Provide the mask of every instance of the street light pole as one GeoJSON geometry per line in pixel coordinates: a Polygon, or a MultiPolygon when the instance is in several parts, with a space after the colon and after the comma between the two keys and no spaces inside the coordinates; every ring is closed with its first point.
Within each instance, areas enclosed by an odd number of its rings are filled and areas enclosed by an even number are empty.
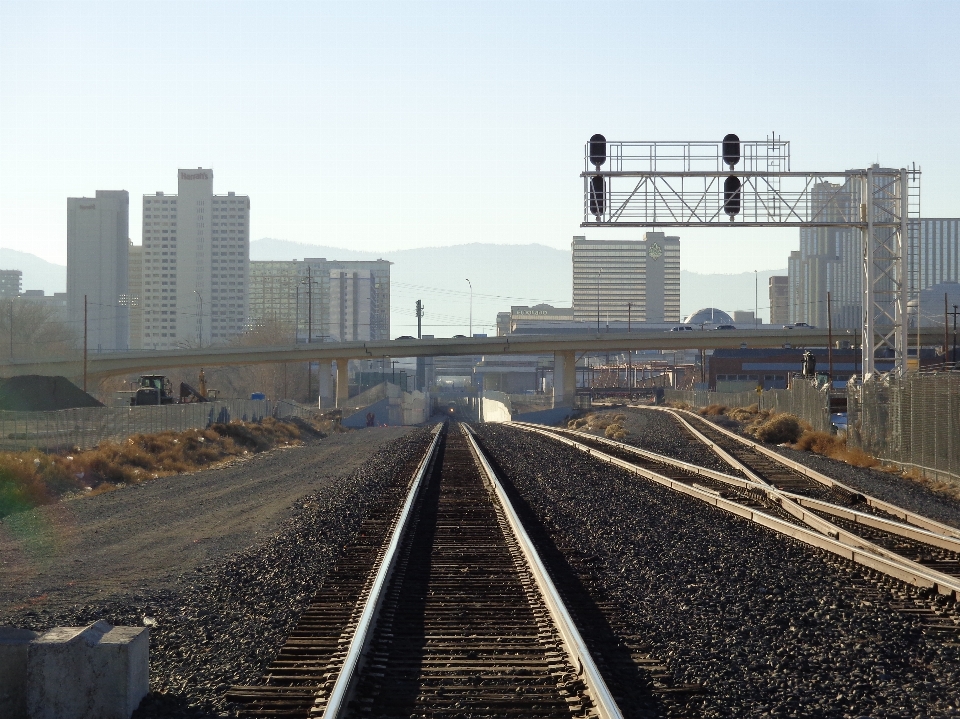
{"type": "Polygon", "coordinates": [[[470,288],[469,321],[469,335],[472,339],[473,336],[472,329],[472,296],[473,294],[472,289],[472,285],[471,281],[467,278],[466,280],[470,288]]]}
{"type": "Polygon", "coordinates": [[[759,271],[755,270],[755,329],[757,329],[759,324],[758,299],[758,272],[759,271]]]}
{"type": "Polygon", "coordinates": [[[600,334],[600,280],[602,273],[602,268],[599,269],[597,276],[597,333],[600,334]]]}
{"type": "Polygon", "coordinates": [[[202,296],[199,291],[195,290],[193,292],[198,295],[199,301],[198,332],[198,348],[202,348],[202,326],[203,304],[202,296]]]}
{"type": "Polygon", "coordinates": [[[956,365],[957,359],[957,327],[958,305],[954,303],[953,308],[953,350],[952,354],[954,365],[956,365]]]}

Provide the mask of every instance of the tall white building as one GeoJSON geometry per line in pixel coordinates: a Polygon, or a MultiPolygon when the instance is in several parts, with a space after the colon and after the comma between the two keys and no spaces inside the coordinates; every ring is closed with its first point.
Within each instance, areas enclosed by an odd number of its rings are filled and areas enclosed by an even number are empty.
{"type": "Polygon", "coordinates": [[[642,241],[612,241],[588,240],[582,236],[574,236],[572,244],[573,283],[573,310],[575,320],[589,322],[621,321],[646,322],[680,322],[680,237],[666,235],[661,232],[646,232],[642,241]]]}
{"type": "Polygon", "coordinates": [[[129,326],[127,302],[128,277],[129,196],[126,191],[98,191],[94,198],[68,198],[67,215],[67,318],[72,328],[82,337],[84,326],[84,297],[86,302],[87,347],[91,350],[124,350],[128,348],[129,326]]]}
{"type": "Polygon", "coordinates": [[[160,192],[143,198],[143,271],[142,296],[143,348],[169,349],[226,343],[244,331],[247,313],[249,261],[249,198],[232,193],[215,196],[213,192],[213,174],[212,169],[178,170],[178,194],[173,196],[160,192]]]}

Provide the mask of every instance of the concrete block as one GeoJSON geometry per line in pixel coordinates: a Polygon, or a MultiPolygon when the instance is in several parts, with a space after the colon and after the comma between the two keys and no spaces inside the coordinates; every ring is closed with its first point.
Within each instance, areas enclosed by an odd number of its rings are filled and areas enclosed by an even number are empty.
{"type": "Polygon", "coordinates": [[[46,632],[31,643],[27,663],[27,706],[30,719],[128,719],[149,690],[149,631],[142,627],[114,627],[103,620],[86,627],[60,627],[46,632]]]}
{"type": "Polygon", "coordinates": [[[27,679],[27,665],[30,642],[40,635],[33,631],[11,627],[0,627],[0,717],[7,719],[24,719],[28,718],[26,685],[27,679]]]}

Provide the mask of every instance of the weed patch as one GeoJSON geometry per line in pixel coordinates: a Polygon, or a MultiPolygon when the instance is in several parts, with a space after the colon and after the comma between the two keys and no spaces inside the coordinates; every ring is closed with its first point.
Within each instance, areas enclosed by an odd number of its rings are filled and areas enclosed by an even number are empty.
{"type": "Polygon", "coordinates": [[[53,502],[68,494],[98,494],[118,487],[168,475],[190,472],[230,458],[261,452],[277,446],[297,444],[303,432],[321,436],[333,427],[303,421],[297,424],[268,417],[257,423],[234,422],[215,424],[205,429],[134,435],[119,443],[103,442],[95,448],[71,454],[49,454],[36,450],[0,453],[0,517],[53,502]]]}

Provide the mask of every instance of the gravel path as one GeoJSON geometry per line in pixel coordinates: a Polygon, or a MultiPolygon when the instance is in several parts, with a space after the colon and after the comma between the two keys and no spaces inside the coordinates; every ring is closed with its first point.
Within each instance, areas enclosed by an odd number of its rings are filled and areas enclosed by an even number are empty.
{"type": "MultiPolygon", "coordinates": [[[[153,574],[141,577],[143,587],[105,599],[48,605],[42,601],[0,612],[0,623],[42,631],[54,626],[81,626],[102,618],[114,624],[137,625],[156,623],[151,630],[151,693],[134,717],[227,716],[223,697],[230,684],[255,682],[283,642],[341,551],[388,482],[409,481],[404,465],[411,459],[421,457],[429,438],[429,429],[399,432],[375,434],[367,431],[348,434],[342,452],[334,452],[340,465],[310,468],[314,447],[303,450],[302,461],[291,467],[294,449],[274,454],[275,459],[251,468],[267,482],[249,506],[271,502],[274,496],[269,482],[288,470],[291,483],[297,471],[309,473],[298,486],[297,499],[262,516],[254,512],[247,528],[260,527],[260,540],[251,544],[251,533],[238,532],[235,539],[224,538],[219,549],[227,553],[231,545],[245,548],[216,558],[173,578],[153,574]],[[365,462],[349,475],[340,473],[352,453],[365,462]]],[[[150,508],[163,511],[161,502],[150,508]]],[[[195,482],[208,479],[198,473],[195,482]]],[[[223,481],[210,483],[210,491],[223,481]]],[[[176,546],[169,553],[177,559],[176,546]]],[[[162,484],[160,480],[142,487],[162,484]]]]}
{"type": "Polygon", "coordinates": [[[938,642],[922,633],[915,619],[888,608],[877,596],[875,585],[850,586],[859,573],[828,555],[786,539],[708,505],[688,499],[618,469],[597,462],[571,448],[506,427],[486,425],[479,428],[484,444],[507,476],[553,536],[563,536],[585,556],[594,557],[601,584],[619,608],[621,620],[649,639],[653,655],[667,664],[676,683],[701,683],[705,688],[702,711],[704,717],[956,717],[960,679],[960,646],[938,642]]]}
{"type": "Polygon", "coordinates": [[[179,574],[252,545],[259,535],[272,533],[297,499],[348,476],[380,446],[408,432],[407,428],[387,428],[337,434],[293,448],[273,450],[221,468],[170,476],[98,495],[45,506],[0,520],[0,614],[26,602],[53,611],[62,606],[150,587],[171,586],[179,574]]]}

